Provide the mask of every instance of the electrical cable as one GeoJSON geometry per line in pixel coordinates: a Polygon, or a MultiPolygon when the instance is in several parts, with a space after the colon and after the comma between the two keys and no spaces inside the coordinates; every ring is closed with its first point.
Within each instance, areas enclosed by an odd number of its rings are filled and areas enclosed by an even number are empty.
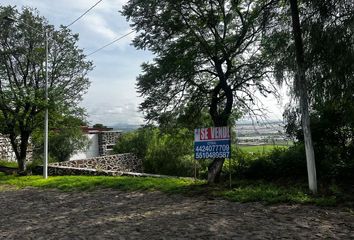
{"type": "Polygon", "coordinates": [[[120,37],[105,45],[92,52],[85,56],[89,56],[92,55],[101,50],[109,46],[125,37],[133,33],[134,31],[134,30],[120,37]]]}
{"type": "Polygon", "coordinates": [[[72,22],[65,27],[68,27],[72,25],[79,20],[91,10],[95,7],[101,2],[103,1],[101,0],[97,2],[91,7],[76,19],[72,22]]]}

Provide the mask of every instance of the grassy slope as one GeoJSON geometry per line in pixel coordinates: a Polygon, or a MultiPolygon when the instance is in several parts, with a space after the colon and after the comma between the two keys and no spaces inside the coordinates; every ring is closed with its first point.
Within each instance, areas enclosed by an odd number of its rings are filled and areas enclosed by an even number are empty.
{"type": "Polygon", "coordinates": [[[19,188],[28,187],[26,186],[45,188],[55,188],[66,191],[79,190],[93,190],[97,188],[112,188],[129,191],[142,190],[158,190],[166,192],[176,192],[180,189],[187,186],[201,184],[201,181],[197,182],[187,179],[168,178],[168,179],[153,178],[125,177],[95,176],[59,176],[49,177],[48,179],[44,179],[40,176],[25,176],[21,177],[10,175],[5,175],[0,172],[0,184],[13,185],[19,188]]]}
{"type": "Polygon", "coordinates": [[[0,166],[15,168],[19,167],[18,166],[17,162],[11,162],[0,160],[0,166]]]}
{"type": "Polygon", "coordinates": [[[17,188],[21,188],[29,186],[43,188],[55,188],[66,191],[81,191],[94,190],[100,188],[111,188],[126,191],[156,191],[156,190],[168,193],[179,193],[189,195],[202,195],[225,198],[232,201],[243,202],[249,202],[258,201],[270,204],[277,203],[314,203],[314,204],[331,206],[336,204],[336,199],[334,196],[326,197],[314,197],[308,194],[306,187],[302,186],[282,187],[270,183],[250,181],[235,181],[232,189],[222,186],[215,186],[211,187],[206,185],[204,181],[195,181],[188,179],[183,179],[171,178],[167,179],[153,178],[127,177],[88,176],[62,176],[50,177],[46,180],[39,176],[28,176],[22,177],[0,174],[0,191],[17,188]]]}
{"type": "Polygon", "coordinates": [[[288,148],[288,146],[282,145],[269,145],[251,146],[244,146],[240,145],[238,146],[242,151],[247,152],[251,152],[255,153],[257,152],[264,153],[272,151],[275,148],[280,148],[284,149],[288,148]]]}

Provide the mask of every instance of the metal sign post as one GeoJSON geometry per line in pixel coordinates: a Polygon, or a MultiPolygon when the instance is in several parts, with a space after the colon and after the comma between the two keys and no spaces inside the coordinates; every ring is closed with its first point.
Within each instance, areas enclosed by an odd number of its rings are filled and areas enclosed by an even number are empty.
{"type": "Polygon", "coordinates": [[[232,159],[230,157],[229,162],[229,175],[230,189],[232,188],[232,184],[231,169],[231,163],[232,159]]]}
{"type": "Polygon", "coordinates": [[[194,164],[194,179],[196,182],[197,179],[197,175],[196,177],[197,173],[197,169],[196,164],[197,166],[197,162],[195,159],[194,164]]]}

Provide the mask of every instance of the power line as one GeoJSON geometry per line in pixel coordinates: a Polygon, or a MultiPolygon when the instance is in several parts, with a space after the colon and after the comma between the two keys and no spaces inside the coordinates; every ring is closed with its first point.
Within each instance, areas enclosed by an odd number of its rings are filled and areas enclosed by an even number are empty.
{"type": "Polygon", "coordinates": [[[108,46],[109,46],[125,37],[133,33],[134,31],[134,30],[118,38],[107,44],[92,52],[87,55],[88,56],[92,55],[97,52],[107,47],[108,46]]]}
{"type": "Polygon", "coordinates": [[[91,10],[99,4],[102,0],[100,0],[96,3],[81,15],[76,19],[68,25],[65,27],[68,27],[72,25],[80,19],[85,15],[91,10]]]}

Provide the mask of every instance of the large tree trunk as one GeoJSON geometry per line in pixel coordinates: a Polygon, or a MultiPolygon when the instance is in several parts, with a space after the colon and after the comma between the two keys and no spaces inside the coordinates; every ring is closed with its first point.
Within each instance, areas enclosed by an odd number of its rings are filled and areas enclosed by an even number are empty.
{"type": "Polygon", "coordinates": [[[23,133],[22,133],[20,138],[20,142],[18,144],[17,138],[14,134],[10,134],[10,139],[13,150],[15,153],[16,158],[18,163],[18,170],[19,174],[26,174],[26,158],[27,154],[28,142],[30,134],[26,132],[25,132],[23,133]]]}
{"type": "MultiPolygon", "coordinates": [[[[214,89],[212,96],[209,112],[212,118],[215,127],[227,126],[229,118],[231,114],[233,101],[233,94],[231,89],[226,82],[226,78],[221,77],[221,81],[214,89]],[[218,109],[218,105],[220,100],[219,95],[221,90],[225,91],[226,100],[226,104],[221,112],[218,109]]],[[[208,167],[208,184],[212,184],[219,181],[222,168],[223,164],[225,160],[224,158],[215,158],[212,163],[208,167]]],[[[221,66],[220,64],[220,75],[222,75],[221,66]]]]}
{"type": "Polygon", "coordinates": [[[223,164],[225,160],[224,158],[215,158],[212,163],[208,166],[208,184],[212,184],[220,181],[220,176],[223,164]]]}
{"type": "Polygon", "coordinates": [[[298,5],[297,0],[290,0],[290,3],[292,19],[293,34],[295,42],[296,54],[297,69],[295,81],[297,91],[300,98],[300,109],[302,117],[302,125],[304,137],[306,154],[309,188],[313,194],[317,194],[317,183],[315,161],[315,157],[313,147],[310,125],[310,122],[308,106],[308,99],[307,84],[305,74],[305,69],[306,69],[304,57],[304,51],[302,38],[301,33],[301,29],[299,17],[298,5]]]}

